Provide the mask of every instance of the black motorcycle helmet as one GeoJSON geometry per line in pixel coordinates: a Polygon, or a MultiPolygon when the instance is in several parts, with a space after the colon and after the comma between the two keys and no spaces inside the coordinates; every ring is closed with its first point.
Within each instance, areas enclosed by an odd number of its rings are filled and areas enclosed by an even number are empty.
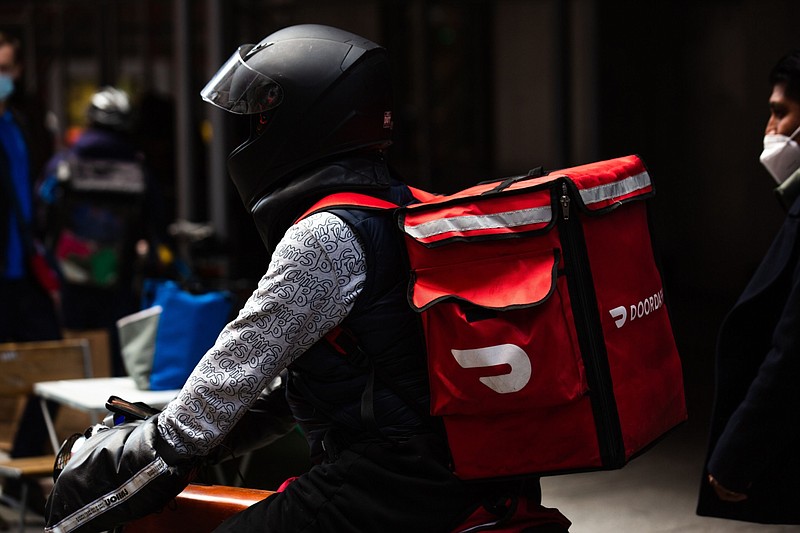
{"type": "Polygon", "coordinates": [[[254,203],[295,171],[330,156],[367,148],[380,149],[391,144],[392,94],[388,60],[385,49],[362,37],[336,28],[319,25],[298,25],[279,30],[255,45],[242,45],[201,91],[203,99],[232,113],[250,115],[250,137],[229,155],[228,166],[231,177],[246,207],[251,208],[254,203]]]}

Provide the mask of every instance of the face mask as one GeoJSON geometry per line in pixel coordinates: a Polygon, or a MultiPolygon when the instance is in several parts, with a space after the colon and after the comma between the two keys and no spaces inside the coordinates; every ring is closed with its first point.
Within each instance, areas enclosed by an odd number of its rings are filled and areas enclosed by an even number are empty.
{"type": "Polygon", "coordinates": [[[0,101],[4,101],[13,93],[14,87],[14,82],[11,76],[7,74],[0,74],[0,101]]]}
{"type": "Polygon", "coordinates": [[[800,132],[800,126],[798,129],[790,136],[779,134],[769,134],[764,136],[764,149],[760,157],[760,161],[773,177],[779,185],[782,183],[800,167],[800,145],[791,139],[800,132]]]}

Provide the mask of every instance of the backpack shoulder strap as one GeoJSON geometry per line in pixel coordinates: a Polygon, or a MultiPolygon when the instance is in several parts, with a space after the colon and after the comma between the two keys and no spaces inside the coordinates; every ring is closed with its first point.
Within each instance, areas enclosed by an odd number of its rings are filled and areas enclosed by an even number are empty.
{"type": "Polygon", "coordinates": [[[295,220],[295,223],[317,212],[332,208],[332,207],[343,208],[351,207],[356,208],[385,209],[394,209],[400,206],[392,202],[361,193],[343,192],[332,194],[323,198],[314,204],[305,212],[295,220]]]}
{"type": "Polygon", "coordinates": [[[441,195],[433,193],[428,192],[424,190],[406,185],[414,197],[418,202],[423,203],[433,200],[440,197],[441,195]]]}
{"type": "MultiPolygon", "coordinates": [[[[323,198],[314,204],[293,222],[296,223],[305,218],[317,212],[332,208],[332,207],[341,208],[351,207],[356,208],[383,209],[395,209],[400,207],[398,204],[366,194],[353,192],[341,192],[339,193],[334,193],[323,198]]],[[[422,203],[429,201],[437,197],[435,194],[413,187],[408,187],[415,199],[422,203]]]]}

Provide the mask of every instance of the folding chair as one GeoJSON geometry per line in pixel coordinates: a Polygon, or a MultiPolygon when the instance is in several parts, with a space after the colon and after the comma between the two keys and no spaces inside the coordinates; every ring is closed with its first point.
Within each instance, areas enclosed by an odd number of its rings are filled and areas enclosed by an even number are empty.
{"type": "MultiPolygon", "coordinates": [[[[0,343],[0,399],[18,399],[20,404],[32,394],[34,384],[39,381],[86,378],[92,375],[91,355],[88,341],[84,339],[71,339],[67,340],[14,343],[0,343]]],[[[20,533],[25,530],[25,517],[28,505],[28,485],[42,478],[52,477],[55,455],[33,457],[13,458],[0,461],[0,478],[20,480],[21,489],[19,499],[15,500],[5,493],[1,495],[2,499],[19,510],[19,521],[20,533]]],[[[12,424],[11,431],[12,438],[16,431],[21,410],[17,410],[16,424],[12,424]]]]}

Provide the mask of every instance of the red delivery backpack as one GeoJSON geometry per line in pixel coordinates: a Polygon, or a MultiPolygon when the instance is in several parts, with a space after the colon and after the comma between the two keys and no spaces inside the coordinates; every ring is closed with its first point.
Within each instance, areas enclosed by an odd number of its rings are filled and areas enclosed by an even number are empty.
{"type": "MultiPolygon", "coordinates": [[[[396,209],[398,225],[405,235],[411,271],[408,302],[421,315],[427,344],[432,413],[444,421],[456,475],[464,479],[550,474],[619,468],[640,451],[687,418],[681,365],[674,339],[649,229],[646,200],[655,194],[646,166],[635,155],[547,173],[538,172],[480,184],[445,197],[418,192],[421,202],[396,209]]],[[[306,214],[335,206],[397,208],[391,204],[362,194],[340,193],[325,198],[306,214]]]]}

